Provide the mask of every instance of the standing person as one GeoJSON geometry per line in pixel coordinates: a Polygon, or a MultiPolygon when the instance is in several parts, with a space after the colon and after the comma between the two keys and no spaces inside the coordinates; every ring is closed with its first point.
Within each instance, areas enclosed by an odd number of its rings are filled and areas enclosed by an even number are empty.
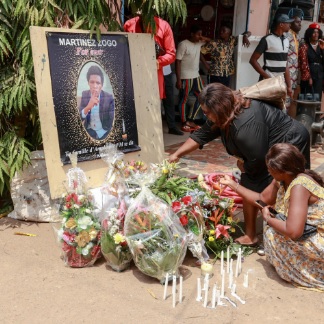
{"type": "Polygon", "coordinates": [[[203,87],[203,82],[199,74],[200,50],[203,45],[210,40],[209,38],[202,36],[202,29],[197,25],[193,25],[190,30],[190,38],[179,43],[176,56],[176,86],[179,91],[179,110],[181,113],[182,131],[190,132],[198,128],[194,121],[199,110],[200,106],[198,100],[198,96],[203,87]],[[190,94],[194,95],[196,99],[193,109],[192,108],[188,114],[186,110],[186,104],[190,94]]]}
{"type": "MultiPolygon", "coordinates": [[[[202,54],[210,54],[211,61],[209,65],[205,59],[202,60],[208,71],[208,75],[207,77],[208,83],[218,82],[224,85],[229,87],[230,83],[230,76],[235,73],[234,54],[234,49],[238,42],[238,36],[232,36],[232,27],[227,23],[222,23],[220,28],[219,39],[213,40],[202,46],[201,51],[202,54]]],[[[249,46],[250,44],[248,37],[252,34],[248,31],[243,33],[243,46],[249,46]]]]}
{"type": "Polygon", "coordinates": [[[173,74],[170,65],[163,67],[164,80],[165,86],[165,98],[162,100],[165,114],[166,121],[169,129],[168,133],[170,134],[177,135],[183,135],[184,133],[180,130],[177,128],[175,120],[175,110],[174,95],[174,91],[173,74]]]}
{"type": "Polygon", "coordinates": [[[105,138],[111,130],[114,118],[114,99],[112,95],[102,90],[104,79],[102,70],[97,66],[94,65],[89,68],[86,76],[88,83],[90,89],[82,92],[82,95],[79,110],[81,118],[87,131],[92,138],[101,140],[105,138]]]}
{"type": "Polygon", "coordinates": [[[324,244],[324,183],[320,175],[313,171],[305,169],[305,158],[295,146],[285,143],[280,143],[272,146],[266,156],[266,164],[270,173],[274,179],[267,188],[260,193],[254,192],[238,185],[227,175],[220,182],[234,189],[253,205],[256,200],[262,200],[267,205],[276,205],[272,215],[268,207],[262,207],[262,215],[266,225],[264,232],[265,255],[267,259],[275,268],[281,278],[298,286],[324,291],[324,275],[323,266],[324,244]],[[313,230],[313,234],[303,235],[306,222],[313,230]],[[280,214],[275,215],[276,211],[280,214]]]}
{"type": "MultiPolygon", "coordinates": [[[[301,29],[301,23],[302,19],[297,15],[291,17],[295,20],[291,24],[290,29],[285,35],[289,41],[289,45],[287,62],[290,75],[292,90],[292,99],[297,99],[297,91],[299,71],[298,64],[298,57],[300,38],[298,34],[301,29]]],[[[288,110],[290,116],[295,118],[296,114],[296,105],[293,100],[290,100],[288,110]]]]}
{"type": "Polygon", "coordinates": [[[251,57],[249,62],[260,75],[260,80],[270,78],[279,75],[283,75],[287,86],[287,95],[291,98],[292,92],[289,69],[287,63],[289,45],[289,41],[284,35],[284,33],[289,31],[290,25],[294,20],[289,18],[289,16],[285,14],[281,14],[275,18],[270,35],[263,36],[251,57]],[[263,53],[264,65],[262,68],[257,61],[263,53]]]}
{"type": "MultiPolygon", "coordinates": [[[[265,156],[271,146],[280,142],[288,142],[297,146],[305,156],[308,169],[310,165],[310,142],[308,130],[300,123],[269,104],[256,100],[244,99],[240,93],[234,92],[229,88],[219,83],[211,83],[202,90],[199,96],[201,107],[208,120],[200,129],[191,134],[188,140],[174,153],[169,158],[170,162],[175,162],[181,157],[199,148],[220,136],[228,153],[238,158],[238,167],[241,171],[241,184],[247,188],[260,193],[267,187],[272,180],[265,162],[265,156]]],[[[259,242],[256,233],[256,220],[258,208],[249,201],[243,198],[243,209],[245,224],[245,235],[237,239],[237,242],[243,245],[255,245],[259,242]]]]}
{"type": "Polygon", "coordinates": [[[314,93],[319,94],[319,101],[321,100],[322,94],[323,71],[324,47],[324,41],[322,40],[323,34],[322,30],[320,29],[320,25],[316,23],[313,23],[309,25],[309,28],[305,32],[304,39],[304,43],[300,45],[299,54],[299,63],[301,74],[301,94],[310,93],[314,93]]]}
{"type": "MultiPolygon", "coordinates": [[[[172,30],[168,22],[156,16],[154,19],[156,27],[154,37],[156,49],[156,58],[157,68],[160,99],[165,99],[170,100],[172,99],[166,97],[165,78],[163,74],[163,67],[167,66],[175,61],[175,45],[172,30]]],[[[124,27],[124,32],[137,33],[151,33],[151,26],[144,26],[143,20],[140,14],[139,15],[125,22],[124,27]]],[[[182,135],[182,132],[176,128],[175,124],[174,109],[174,105],[170,104],[164,108],[168,110],[166,113],[169,117],[168,125],[170,134],[182,135]]],[[[170,85],[168,85],[168,90],[170,89],[170,85]]]]}

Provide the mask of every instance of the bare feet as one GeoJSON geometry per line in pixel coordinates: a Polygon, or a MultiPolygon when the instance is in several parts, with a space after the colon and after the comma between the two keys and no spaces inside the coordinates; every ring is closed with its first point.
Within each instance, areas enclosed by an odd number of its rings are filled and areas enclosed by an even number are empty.
{"type": "Polygon", "coordinates": [[[246,235],[245,235],[243,236],[242,236],[236,239],[235,242],[240,244],[242,245],[249,246],[253,246],[257,245],[259,241],[257,237],[252,238],[246,235]]]}

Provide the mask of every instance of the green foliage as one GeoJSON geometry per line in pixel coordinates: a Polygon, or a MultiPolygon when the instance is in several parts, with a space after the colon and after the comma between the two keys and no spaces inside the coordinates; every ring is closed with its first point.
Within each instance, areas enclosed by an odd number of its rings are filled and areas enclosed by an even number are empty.
{"type": "MultiPolygon", "coordinates": [[[[123,30],[120,24],[121,10],[120,0],[0,0],[0,153],[0,195],[9,190],[10,180],[16,171],[22,169],[29,161],[30,152],[41,147],[42,141],[39,119],[29,30],[29,26],[59,27],[89,30],[100,39],[100,30],[99,26],[111,31],[123,30]]],[[[152,21],[155,14],[167,15],[171,23],[181,18],[184,20],[186,15],[186,7],[183,0],[158,0],[150,1],[126,0],[125,4],[131,6],[134,11],[141,9],[146,20],[152,21]]]]}

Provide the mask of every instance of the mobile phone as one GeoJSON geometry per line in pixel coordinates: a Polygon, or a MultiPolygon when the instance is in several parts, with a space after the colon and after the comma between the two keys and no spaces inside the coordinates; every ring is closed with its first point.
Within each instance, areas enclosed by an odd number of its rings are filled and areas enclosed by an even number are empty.
{"type": "MultiPolygon", "coordinates": [[[[261,209],[269,205],[266,204],[266,203],[261,200],[257,200],[255,201],[256,203],[261,209]]],[[[268,207],[270,214],[275,215],[279,213],[274,209],[275,208],[270,207],[268,207]]]]}

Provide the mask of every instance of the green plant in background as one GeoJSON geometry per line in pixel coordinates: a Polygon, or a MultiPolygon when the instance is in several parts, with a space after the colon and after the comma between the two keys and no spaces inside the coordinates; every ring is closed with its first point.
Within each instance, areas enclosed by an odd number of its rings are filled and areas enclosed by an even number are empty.
{"type": "MultiPolygon", "coordinates": [[[[3,200],[6,196],[10,201],[10,180],[17,171],[22,169],[26,164],[30,163],[30,152],[40,148],[42,144],[35,83],[29,30],[29,26],[59,27],[89,30],[100,39],[100,26],[110,31],[122,30],[121,21],[121,0],[0,0],[0,7],[0,193],[2,200],[0,207],[4,205],[3,200]]],[[[145,23],[152,23],[154,31],[154,15],[158,14],[167,18],[171,24],[181,19],[183,23],[187,12],[184,0],[125,0],[124,4],[134,12],[141,10],[145,23]]]]}

